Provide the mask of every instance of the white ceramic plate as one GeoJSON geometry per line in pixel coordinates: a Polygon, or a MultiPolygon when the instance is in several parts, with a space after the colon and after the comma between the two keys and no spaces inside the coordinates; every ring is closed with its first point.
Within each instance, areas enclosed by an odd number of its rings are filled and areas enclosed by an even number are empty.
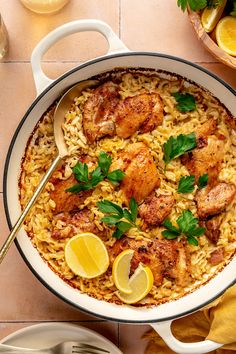
{"type": "Polygon", "coordinates": [[[39,349],[49,347],[57,344],[63,341],[79,341],[91,344],[110,351],[111,354],[122,354],[122,352],[110,341],[101,335],[89,329],[82,327],[78,325],[66,323],[40,323],[42,324],[33,325],[19,330],[15,332],[0,340],[0,343],[16,346],[26,347],[39,349]]]}

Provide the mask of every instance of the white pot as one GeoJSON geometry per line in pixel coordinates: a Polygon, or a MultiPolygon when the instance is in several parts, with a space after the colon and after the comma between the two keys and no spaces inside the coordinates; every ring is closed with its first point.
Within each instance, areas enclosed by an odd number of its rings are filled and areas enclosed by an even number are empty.
{"type": "MultiPolygon", "coordinates": [[[[4,181],[4,199],[5,209],[10,229],[21,213],[18,197],[18,177],[20,173],[21,161],[27,141],[33,130],[38,120],[52,103],[58,98],[65,89],[78,82],[118,67],[133,67],[152,68],[178,74],[191,80],[207,89],[225,105],[232,114],[236,117],[235,91],[224,82],[208,71],[194,64],[182,59],[168,55],[148,52],[130,52],[106,23],[95,20],[81,20],[71,22],[60,27],[50,33],[37,45],[32,54],[31,61],[34,78],[38,95],[26,113],[17,129],[10,146],[5,166],[4,181]],[[98,31],[105,36],[109,44],[108,54],[85,63],[66,73],[54,81],[49,79],[43,72],[41,68],[41,60],[44,53],[59,39],[70,34],[82,31],[98,31]]],[[[219,296],[231,285],[236,281],[236,257],[220,272],[206,284],[193,292],[179,299],[150,308],[137,308],[126,305],[118,305],[98,300],[81,293],[67,284],[54,273],[42,259],[22,227],[16,240],[16,244],[22,256],[32,271],[45,286],[62,299],[81,310],[108,320],[135,324],[148,323],[160,334],[171,349],[180,353],[205,353],[213,350],[223,345],[208,340],[196,343],[183,343],[174,338],[170,329],[171,322],[175,319],[186,315],[198,310],[212,301],[219,296]]]]}

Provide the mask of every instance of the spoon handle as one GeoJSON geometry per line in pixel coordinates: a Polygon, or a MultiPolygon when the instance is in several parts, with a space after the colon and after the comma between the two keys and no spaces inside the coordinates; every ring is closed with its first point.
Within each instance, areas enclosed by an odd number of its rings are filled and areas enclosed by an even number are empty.
{"type": "Polygon", "coordinates": [[[52,163],[50,167],[42,178],[39,184],[33,194],[31,198],[28,202],[23,211],[21,215],[12,229],[8,237],[5,241],[0,251],[0,264],[1,264],[11,245],[14,240],[19,229],[20,228],[31,209],[40,194],[44,188],[50,177],[55,170],[62,158],[58,155],[57,155],[52,163]]]}

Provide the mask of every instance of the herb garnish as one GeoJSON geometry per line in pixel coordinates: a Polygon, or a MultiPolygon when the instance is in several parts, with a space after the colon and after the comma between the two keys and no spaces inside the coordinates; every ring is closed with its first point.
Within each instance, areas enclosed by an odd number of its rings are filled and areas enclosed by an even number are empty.
{"type": "Polygon", "coordinates": [[[203,175],[199,177],[198,182],[198,188],[201,189],[205,187],[206,187],[206,186],[208,182],[209,177],[207,173],[203,174],[203,175]]]}
{"type": "Polygon", "coordinates": [[[164,158],[163,158],[166,165],[172,160],[182,155],[187,152],[191,151],[193,149],[197,146],[197,142],[196,135],[195,133],[191,133],[186,135],[182,134],[178,135],[175,139],[172,135],[163,146],[164,154],[164,158]]]}
{"type": "Polygon", "coordinates": [[[192,95],[188,93],[184,93],[176,92],[177,93],[172,93],[172,97],[173,95],[175,99],[177,103],[178,103],[176,107],[180,112],[185,113],[196,109],[196,104],[195,97],[192,95]]]}
{"type": "Polygon", "coordinates": [[[233,3],[233,9],[230,13],[231,16],[236,16],[236,0],[234,0],[233,3]]]}
{"type": "Polygon", "coordinates": [[[186,9],[188,5],[192,11],[198,11],[204,9],[205,7],[212,8],[212,7],[214,8],[218,6],[222,1],[223,0],[178,0],[177,3],[177,4],[184,12],[186,9]]]}
{"type": "Polygon", "coordinates": [[[189,193],[193,192],[194,188],[194,183],[195,179],[194,175],[190,175],[192,176],[182,176],[179,181],[178,188],[178,193],[189,193]]]}
{"type": "MultiPolygon", "coordinates": [[[[194,189],[195,180],[195,176],[193,175],[189,175],[191,176],[182,176],[179,181],[177,192],[180,193],[191,193],[194,189]]],[[[199,177],[198,182],[197,184],[199,189],[206,187],[208,180],[209,177],[207,173],[206,173],[199,177]]]]}
{"type": "Polygon", "coordinates": [[[182,234],[184,234],[187,238],[188,243],[193,245],[198,246],[198,242],[197,238],[205,233],[205,228],[201,227],[198,226],[198,223],[199,219],[194,217],[191,211],[190,210],[186,210],[182,212],[181,216],[178,217],[176,221],[178,227],[174,226],[169,219],[165,219],[163,223],[163,226],[165,226],[167,230],[162,231],[162,234],[165,238],[170,239],[174,239],[181,235],[182,234]]]}
{"type": "Polygon", "coordinates": [[[98,166],[90,174],[88,171],[88,165],[85,163],[78,162],[72,170],[76,179],[79,183],[66,190],[66,192],[77,193],[84,191],[89,190],[93,188],[102,181],[106,178],[114,184],[118,183],[125,177],[125,173],[119,169],[113,171],[109,173],[109,169],[111,165],[112,159],[109,155],[104,152],[100,152],[98,160],[98,166]]]}
{"type": "Polygon", "coordinates": [[[138,205],[135,199],[131,197],[129,205],[130,212],[127,208],[123,208],[116,204],[105,199],[101,202],[97,202],[97,205],[100,211],[109,215],[102,217],[101,221],[111,226],[117,227],[112,236],[118,239],[120,239],[125,232],[134,227],[139,229],[138,225],[136,225],[136,221],[138,209],[138,205]]]}

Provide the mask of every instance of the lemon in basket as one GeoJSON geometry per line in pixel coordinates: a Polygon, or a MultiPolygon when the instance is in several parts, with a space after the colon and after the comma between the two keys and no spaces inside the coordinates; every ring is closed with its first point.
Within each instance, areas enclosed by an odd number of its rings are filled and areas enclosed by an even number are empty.
{"type": "Polygon", "coordinates": [[[222,18],[217,25],[216,30],[216,38],[218,46],[227,53],[233,56],[236,56],[236,17],[231,16],[227,16],[223,18],[222,18]]]}
{"type": "Polygon", "coordinates": [[[106,247],[103,242],[99,237],[92,233],[82,233],[73,237],[66,243],[65,250],[65,260],[70,269],[77,275],[86,278],[93,278],[105,273],[109,265],[109,258],[108,253],[106,247]]]}
{"type": "Polygon", "coordinates": [[[210,8],[206,7],[203,11],[201,17],[202,26],[206,32],[211,32],[215,27],[220,19],[224,9],[227,1],[225,0],[223,0],[218,6],[210,8]]]}

